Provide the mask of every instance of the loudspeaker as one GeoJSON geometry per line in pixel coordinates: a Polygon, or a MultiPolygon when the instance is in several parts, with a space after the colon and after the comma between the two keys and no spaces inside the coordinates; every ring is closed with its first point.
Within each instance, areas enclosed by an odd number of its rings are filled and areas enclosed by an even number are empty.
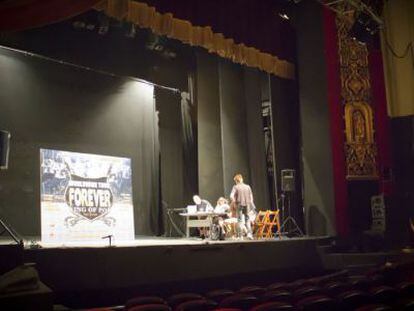
{"type": "Polygon", "coordinates": [[[8,131],[0,130],[0,168],[1,170],[9,168],[8,167],[9,150],[11,134],[8,131]]]}
{"type": "Polygon", "coordinates": [[[293,169],[283,169],[285,170],[281,170],[281,190],[284,192],[294,192],[295,190],[295,170],[293,169]]]}

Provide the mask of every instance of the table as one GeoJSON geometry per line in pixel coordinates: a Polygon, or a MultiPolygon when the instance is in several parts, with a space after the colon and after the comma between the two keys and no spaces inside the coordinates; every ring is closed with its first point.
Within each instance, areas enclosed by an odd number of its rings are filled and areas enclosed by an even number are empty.
{"type": "Polygon", "coordinates": [[[190,236],[190,228],[207,228],[211,229],[213,222],[213,218],[216,216],[221,216],[226,215],[221,213],[207,212],[197,212],[195,213],[180,213],[181,216],[186,217],[186,237],[189,238],[190,236]]]}

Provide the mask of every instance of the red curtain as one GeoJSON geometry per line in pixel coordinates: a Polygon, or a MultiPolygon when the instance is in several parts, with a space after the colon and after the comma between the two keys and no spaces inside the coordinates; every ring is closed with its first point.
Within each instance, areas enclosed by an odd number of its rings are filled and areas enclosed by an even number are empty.
{"type": "Polygon", "coordinates": [[[42,26],[64,20],[84,12],[90,9],[101,0],[9,0],[7,1],[0,2],[0,31],[4,32],[9,31],[18,31],[42,26]]]}

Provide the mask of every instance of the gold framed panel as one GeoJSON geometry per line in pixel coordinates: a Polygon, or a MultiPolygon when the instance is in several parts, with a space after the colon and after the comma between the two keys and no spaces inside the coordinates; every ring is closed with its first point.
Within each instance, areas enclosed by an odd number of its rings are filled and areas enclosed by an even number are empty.
{"type": "Polygon", "coordinates": [[[370,180],[378,178],[377,163],[376,164],[377,149],[374,139],[373,114],[372,109],[366,102],[358,102],[356,103],[349,103],[345,104],[345,135],[346,137],[345,148],[347,175],[347,180],[370,180]]]}
{"type": "Polygon", "coordinates": [[[340,67],[341,89],[342,105],[344,106],[345,136],[344,150],[345,154],[346,176],[346,180],[374,180],[378,179],[377,157],[377,148],[375,140],[374,123],[374,116],[371,104],[371,88],[368,58],[369,53],[365,44],[363,44],[349,37],[348,32],[354,21],[354,13],[350,9],[350,13],[342,16],[337,16],[336,22],[338,35],[338,48],[340,67]]]}

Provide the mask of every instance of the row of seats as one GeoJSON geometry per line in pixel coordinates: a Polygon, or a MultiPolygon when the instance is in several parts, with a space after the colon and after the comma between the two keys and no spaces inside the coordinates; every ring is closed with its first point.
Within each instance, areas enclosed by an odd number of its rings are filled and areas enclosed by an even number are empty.
{"type": "Polygon", "coordinates": [[[251,286],[243,287],[237,290],[223,289],[216,289],[202,294],[196,293],[178,293],[165,298],[157,296],[139,296],[131,299],[126,302],[124,309],[131,311],[201,311],[205,310],[230,311],[249,310],[254,311],[311,310],[356,310],[360,311],[403,310],[414,310],[414,263],[381,266],[359,276],[349,276],[347,271],[342,271],[314,278],[296,280],[292,282],[277,282],[264,286],[251,286]]]}

